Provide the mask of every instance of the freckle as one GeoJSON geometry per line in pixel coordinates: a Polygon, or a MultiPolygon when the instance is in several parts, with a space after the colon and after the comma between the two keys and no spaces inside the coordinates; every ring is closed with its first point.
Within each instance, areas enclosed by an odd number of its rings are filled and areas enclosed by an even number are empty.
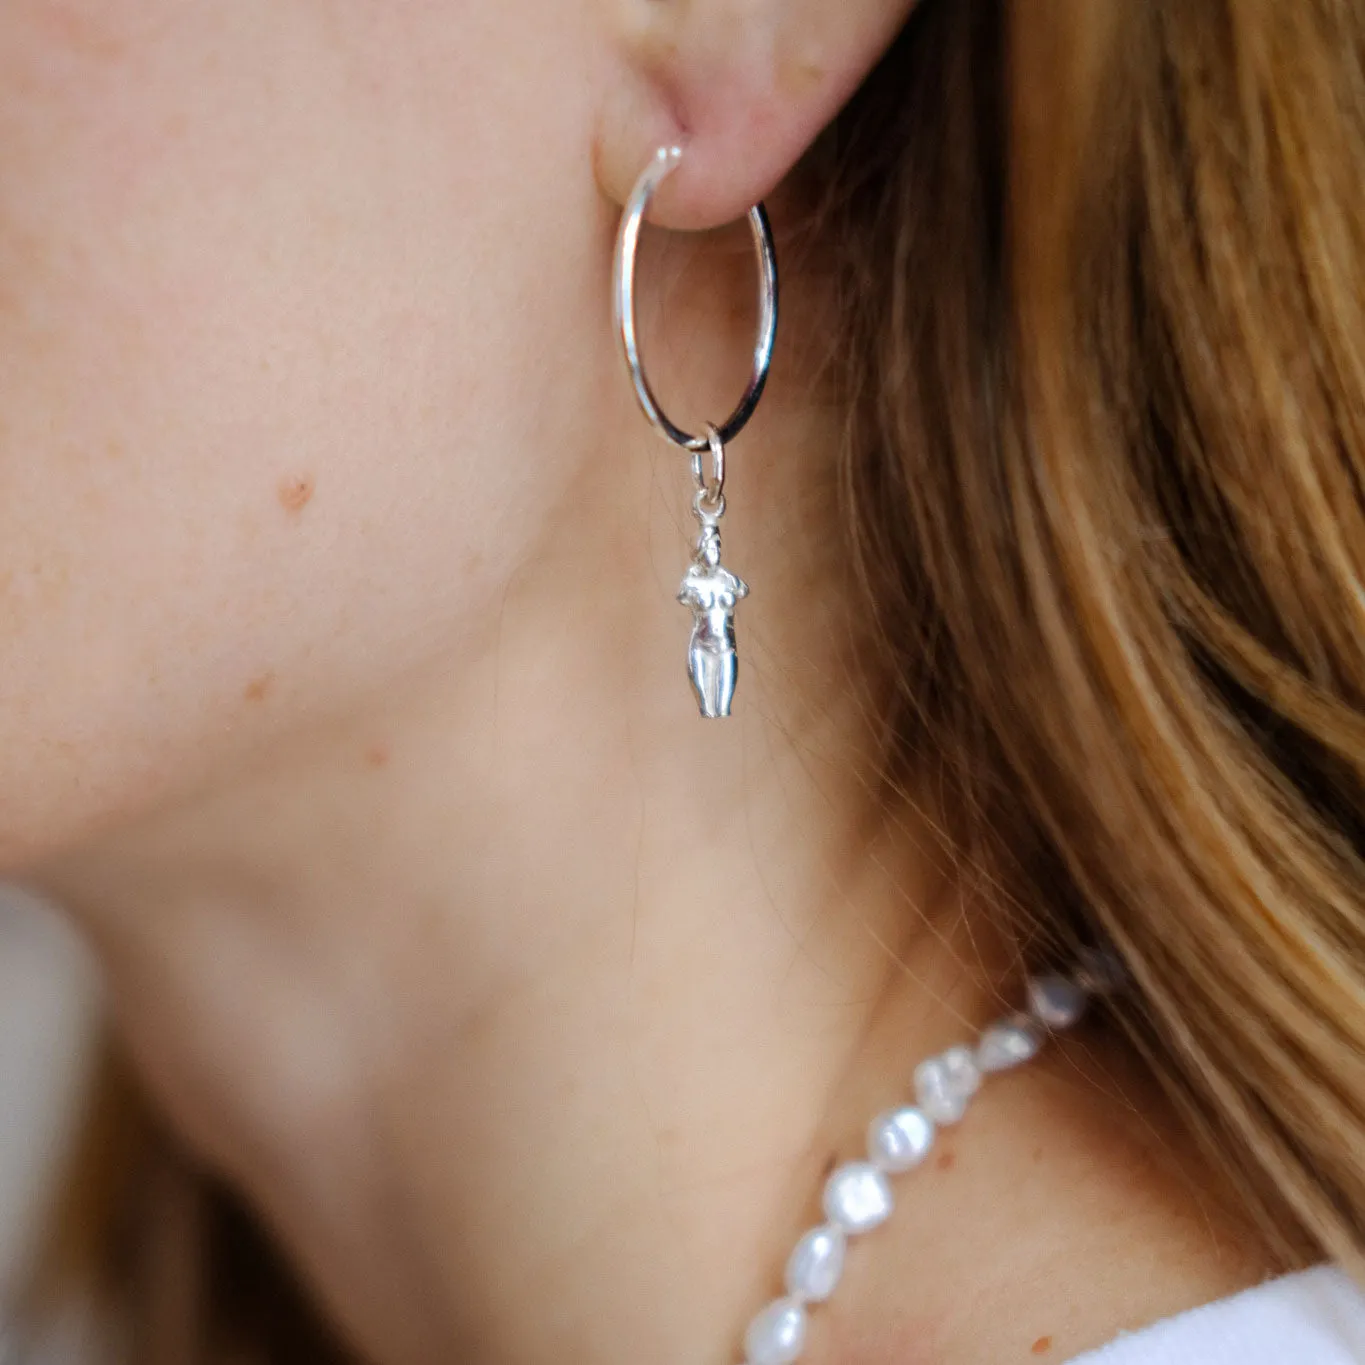
{"type": "Polygon", "coordinates": [[[274,679],[273,673],[266,673],[250,681],[244,691],[244,697],[247,701],[256,702],[264,701],[273,687],[274,679]]]}
{"type": "Polygon", "coordinates": [[[951,1151],[947,1151],[940,1154],[936,1160],[936,1168],[943,1171],[951,1170],[955,1164],[956,1160],[956,1154],[951,1151]]]}
{"type": "Polygon", "coordinates": [[[1044,1336],[1035,1341],[1031,1349],[1031,1353],[1036,1356],[1041,1356],[1051,1351],[1053,1346],[1053,1338],[1050,1336],[1044,1336]]]}
{"type": "Polygon", "coordinates": [[[311,476],[306,475],[282,481],[278,489],[278,496],[281,506],[290,514],[298,514],[311,500],[315,491],[315,482],[311,476]]]}
{"type": "Polygon", "coordinates": [[[1044,1149],[1041,1147],[1036,1147],[1032,1153],[1032,1159],[1035,1164],[1041,1163],[1044,1156],[1044,1149]]]}
{"type": "Polygon", "coordinates": [[[818,56],[809,52],[797,53],[784,53],[779,57],[776,74],[776,84],[783,94],[794,95],[806,94],[816,89],[823,83],[826,74],[824,64],[818,56]]]}
{"type": "Polygon", "coordinates": [[[386,767],[390,760],[389,750],[385,746],[377,744],[367,748],[364,756],[367,766],[373,769],[380,769],[386,767]]]}

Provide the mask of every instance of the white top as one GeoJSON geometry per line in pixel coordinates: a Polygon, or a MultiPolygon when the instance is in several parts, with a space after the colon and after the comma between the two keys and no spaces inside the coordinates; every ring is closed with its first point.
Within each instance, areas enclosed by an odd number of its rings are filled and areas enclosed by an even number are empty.
{"type": "Polygon", "coordinates": [[[1365,1362],[1365,1295],[1342,1271],[1332,1266],[1323,1265],[1294,1274],[1275,1278],[1224,1299],[1169,1318],[1143,1330],[1125,1334],[1108,1345],[1075,1358],[1070,1365],[1360,1365],[1365,1362]]]}

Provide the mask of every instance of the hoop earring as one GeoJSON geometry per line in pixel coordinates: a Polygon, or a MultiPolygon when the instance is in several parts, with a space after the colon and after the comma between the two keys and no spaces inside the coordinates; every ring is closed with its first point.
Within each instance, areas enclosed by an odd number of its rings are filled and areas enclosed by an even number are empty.
{"type": "Polygon", "coordinates": [[[778,316],[778,281],[775,247],[768,217],[762,203],[749,210],[749,218],[759,270],[759,322],[749,383],[735,411],[720,427],[708,424],[705,436],[694,436],[673,423],[662,410],[650,386],[639,351],[635,298],[636,260],[643,221],[653,194],[682,159],[680,147],[661,148],[640,176],[624,208],[617,240],[614,268],[614,313],[621,347],[637,399],[647,419],[670,443],[689,452],[695,490],[692,505],[700,529],[693,555],[678,594],[678,601],[692,610],[693,624],[688,652],[688,670],[702,717],[722,718],[730,715],[737,674],[734,616],[736,604],[750,592],[747,584],[721,564],[720,524],[726,508],[724,492],[726,449],[749,421],[764,391],[772,360],[778,316]],[[710,452],[710,476],[704,471],[703,457],[710,452]]]}

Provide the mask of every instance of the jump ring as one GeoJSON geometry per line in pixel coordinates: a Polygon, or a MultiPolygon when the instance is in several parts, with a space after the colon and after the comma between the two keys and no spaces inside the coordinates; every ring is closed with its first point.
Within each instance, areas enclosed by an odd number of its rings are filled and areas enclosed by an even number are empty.
{"type": "Polygon", "coordinates": [[[697,489],[713,505],[722,497],[725,484],[725,447],[718,430],[713,424],[707,424],[708,444],[712,457],[712,475],[709,482],[702,471],[702,451],[693,451],[691,459],[693,479],[697,489]]]}
{"type": "MultiPolygon", "coordinates": [[[[681,160],[682,150],[675,146],[660,149],[637,181],[623,212],[616,248],[614,268],[614,311],[621,347],[638,400],[648,420],[675,444],[692,452],[703,452],[712,444],[709,436],[696,437],[674,424],[661,408],[648,381],[639,351],[635,294],[635,279],[639,240],[646,212],[654,193],[681,160]]],[[[722,446],[733,441],[751,417],[764,391],[772,361],[778,316],[778,280],[775,245],[766,211],[761,203],[750,210],[749,219],[759,270],[759,317],[750,378],[745,392],[733,414],[716,431],[722,446]]]]}

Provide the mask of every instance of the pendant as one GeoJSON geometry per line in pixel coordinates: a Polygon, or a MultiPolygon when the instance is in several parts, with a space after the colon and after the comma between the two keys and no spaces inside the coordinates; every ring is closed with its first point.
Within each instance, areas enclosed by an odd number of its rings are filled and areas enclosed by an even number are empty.
{"type": "Polygon", "coordinates": [[[694,553],[681,585],[677,599],[693,611],[693,623],[688,654],[688,670],[702,717],[710,719],[729,717],[738,673],[733,613],[738,602],[750,592],[747,584],[721,564],[721,541],[718,523],[724,501],[713,511],[697,500],[695,511],[702,525],[694,553]]]}

